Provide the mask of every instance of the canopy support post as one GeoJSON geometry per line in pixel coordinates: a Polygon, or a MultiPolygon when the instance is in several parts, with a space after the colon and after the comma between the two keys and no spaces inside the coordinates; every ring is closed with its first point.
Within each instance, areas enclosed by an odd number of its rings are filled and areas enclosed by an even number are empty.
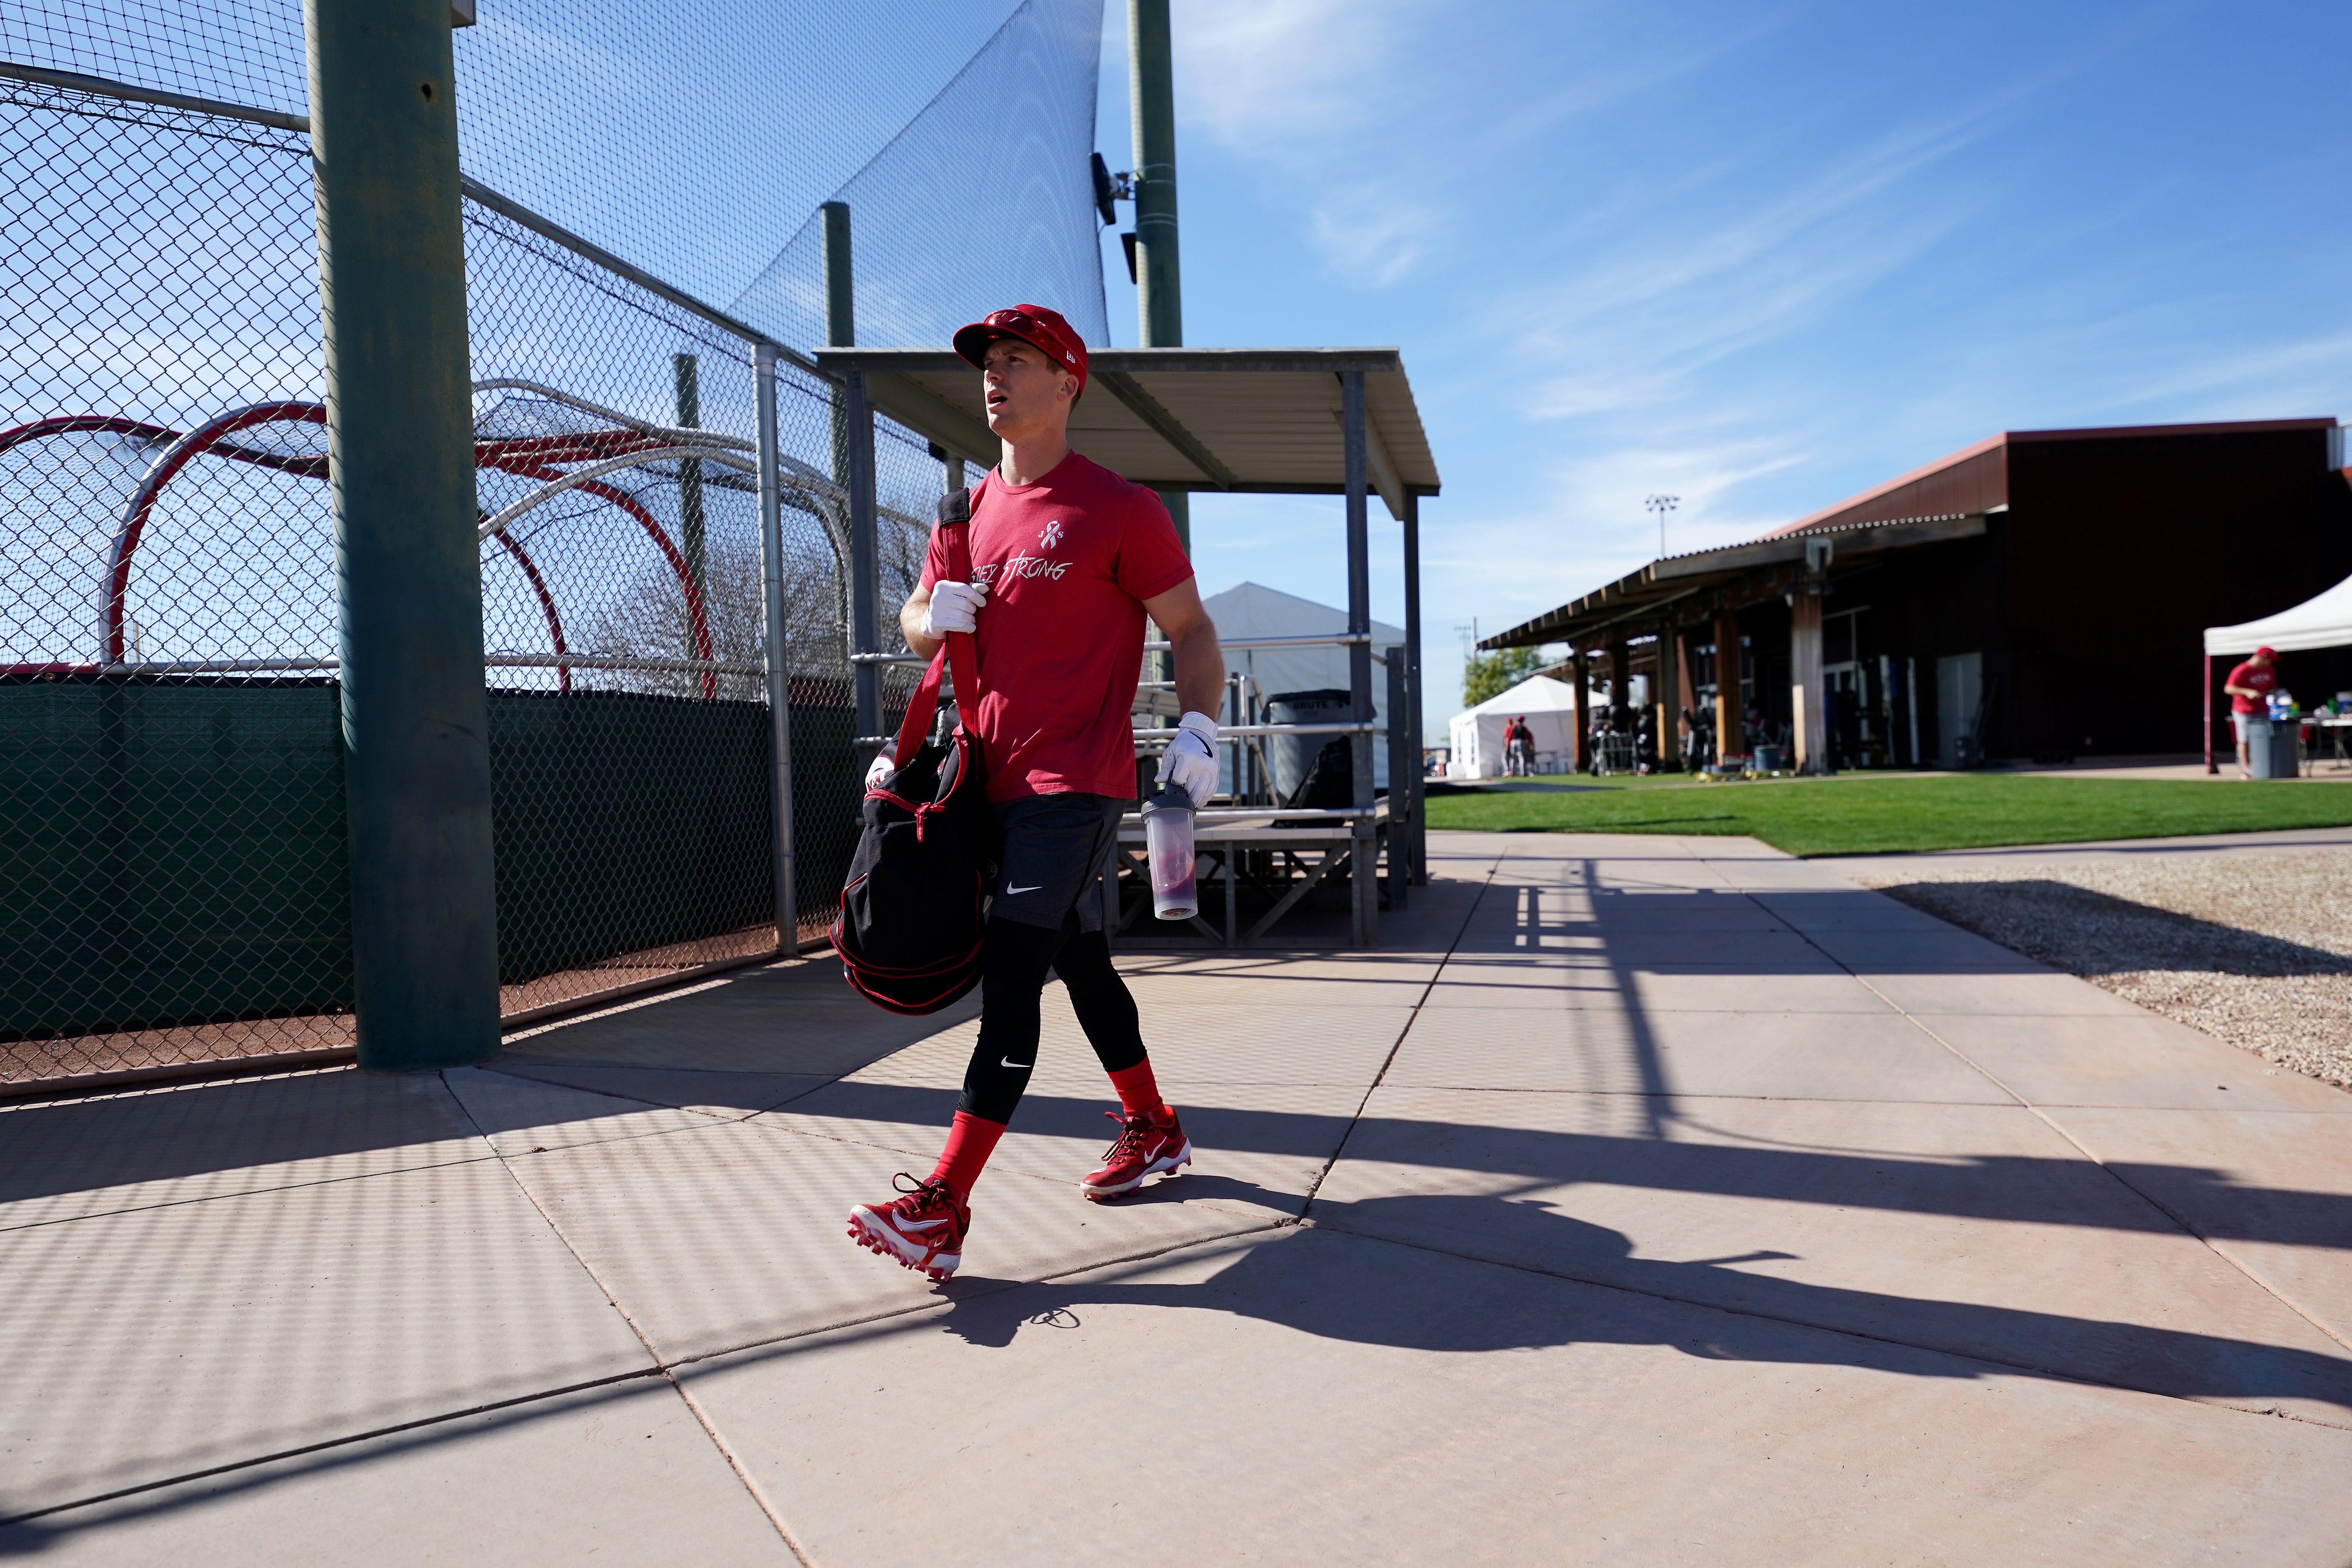
{"type": "MultiPolygon", "coordinates": [[[[1369,725],[1374,716],[1370,679],[1369,523],[1368,509],[1369,461],[1365,372],[1355,368],[1341,373],[1348,582],[1348,631],[1356,639],[1348,646],[1353,719],[1359,725],[1369,725]]],[[[1374,873],[1379,837],[1372,816],[1374,802],[1372,737],[1360,728],[1349,736],[1353,805],[1358,813],[1353,824],[1350,881],[1354,945],[1369,948],[1377,942],[1379,889],[1374,873]]]]}
{"type": "MultiPolygon", "coordinates": [[[[875,466],[874,424],[865,373],[854,370],[845,375],[843,395],[846,428],[845,478],[848,499],[851,552],[851,637],[854,654],[878,653],[878,583],[875,466]]],[[[868,661],[855,665],[856,719],[861,737],[881,735],[879,668],[868,661]]]]}
{"type": "Polygon", "coordinates": [[[2213,736],[2212,657],[2209,650],[2203,657],[2203,731],[2206,772],[2209,775],[2218,773],[2213,736]]]}

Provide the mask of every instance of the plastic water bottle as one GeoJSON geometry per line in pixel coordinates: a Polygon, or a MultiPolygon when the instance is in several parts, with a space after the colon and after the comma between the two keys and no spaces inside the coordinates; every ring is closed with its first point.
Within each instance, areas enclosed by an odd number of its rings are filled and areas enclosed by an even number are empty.
{"type": "Polygon", "coordinates": [[[1154,913],[1162,921],[1192,919],[1198,911],[1194,842],[1194,805],[1188,792],[1171,783],[1146,800],[1142,807],[1154,913]]]}

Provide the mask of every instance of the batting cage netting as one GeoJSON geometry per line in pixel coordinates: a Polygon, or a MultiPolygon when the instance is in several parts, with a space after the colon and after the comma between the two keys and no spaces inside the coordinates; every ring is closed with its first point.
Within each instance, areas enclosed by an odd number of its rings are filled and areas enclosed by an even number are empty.
{"type": "MultiPolygon", "coordinates": [[[[519,1020],[820,937],[854,844],[863,768],[851,655],[853,543],[839,388],[794,352],[828,340],[822,205],[847,206],[858,342],[933,345],[982,310],[1018,298],[1055,305],[1094,342],[1107,336],[1091,174],[1100,0],[845,7],[802,0],[709,0],[688,27],[616,0],[488,0],[457,44],[500,975],[505,1015],[519,1020]],[[762,353],[774,369],[781,615],[766,588],[758,397],[762,353]],[[777,789],[790,811],[791,931],[779,930],[777,789]],[[1018,222],[977,255],[963,216],[979,203],[1018,222]]],[[[335,565],[300,4],[296,0],[60,0],[0,13],[0,1085],[35,1086],[190,1063],[341,1049],[354,1037],[335,565]]],[[[919,570],[934,501],[956,469],[922,438],[883,418],[875,426],[874,588],[886,628],[919,570]]],[[[883,730],[896,729],[914,672],[885,669],[883,730]]]]}

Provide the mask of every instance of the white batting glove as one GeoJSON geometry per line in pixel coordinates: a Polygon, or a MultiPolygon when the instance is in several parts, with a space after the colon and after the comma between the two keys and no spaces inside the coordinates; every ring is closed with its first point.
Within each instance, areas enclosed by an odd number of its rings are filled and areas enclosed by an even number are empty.
{"type": "Polygon", "coordinates": [[[1180,721],[1180,733],[1171,740],[1161,757],[1158,775],[1159,783],[1173,782],[1191,796],[1196,808],[1205,806],[1217,787],[1220,771],[1217,757],[1218,725],[1213,718],[1196,711],[1187,711],[1180,721]]]}
{"type": "Polygon", "coordinates": [[[976,614],[986,604],[987,585],[942,581],[933,584],[929,604],[925,613],[920,628],[925,637],[937,641],[949,633],[972,633],[976,628],[976,614]]]}

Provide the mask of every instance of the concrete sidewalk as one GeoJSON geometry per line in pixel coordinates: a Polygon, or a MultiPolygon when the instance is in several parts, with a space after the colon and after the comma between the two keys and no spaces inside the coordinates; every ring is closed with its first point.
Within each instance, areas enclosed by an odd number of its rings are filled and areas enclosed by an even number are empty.
{"type": "Polygon", "coordinates": [[[1202,1152],[1194,1172],[1111,1207],[1085,1205],[1074,1182],[1108,1139],[1111,1098],[1058,995],[1031,1094],[980,1190],[963,1272],[943,1291],[851,1246],[842,1216],[934,1153],[974,1030],[973,1011],[892,1020],[852,995],[824,962],[757,971],[524,1037],[489,1068],[399,1079],[341,1070],[16,1107],[0,1111],[0,1550],[72,1563],[2346,1563],[2352,1533],[2352,1100],[1748,840],[1441,834],[1432,887],[1384,923],[1382,952],[1126,956],[1160,1075],[1202,1152]]]}

